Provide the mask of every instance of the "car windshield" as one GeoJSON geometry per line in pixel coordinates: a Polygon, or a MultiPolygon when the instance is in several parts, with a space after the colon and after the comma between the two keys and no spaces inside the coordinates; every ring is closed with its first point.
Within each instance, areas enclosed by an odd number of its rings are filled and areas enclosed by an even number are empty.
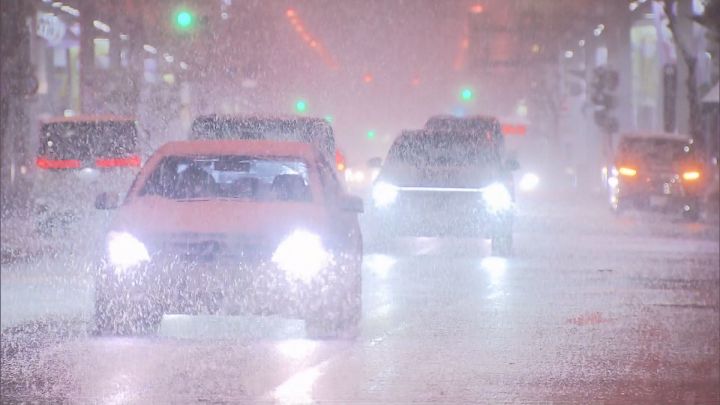
{"type": "Polygon", "coordinates": [[[134,121],[88,121],[86,122],[65,122],[44,124],[41,128],[39,155],[55,159],[86,159],[98,157],[121,157],[137,153],[137,131],[134,121]]]}
{"type": "Polygon", "coordinates": [[[621,141],[619,148],[619,156],[630,159],[634,158],[649,162],[675,162],[690,159],[693,154],[691,146],[687,141],[666,139],[654,139],[628,138],[621,141]]]}
{"type": "Polygon", "coordinates": [[[439,132],[432,132],[427,134],[403,135],[393,144],[388,153],[387,161],[391,164],[403,164],[412,165],[420,168],[442,166],[483,166],[498,162],[497,152],[492,148],[492,142],[482,137],[469,133],[439,132]]]}
{"type": "Polygon", "coordinates": [[[289,158],[275,158],[223,155],[225,156],[170,156],[163,158],[140,189],[139,196],[156,196],[176,200],[235,199],[254,201],[311,201],[307,164],[301,160],[289,158]]]}

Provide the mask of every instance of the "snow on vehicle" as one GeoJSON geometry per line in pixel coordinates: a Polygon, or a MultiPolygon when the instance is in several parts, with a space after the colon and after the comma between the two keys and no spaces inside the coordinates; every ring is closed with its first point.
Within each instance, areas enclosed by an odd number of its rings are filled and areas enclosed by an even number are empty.
{"type": "MultiPolygon", "coordinates": [[[[164,313],[222,312],[233,314],[277,314],[305,320],[309,330],[322,335],[342,334],[354,330],[360,317],[362,242],[357,216],[362,210],[362,200],[344,193],[331,162],[308,144],[292,142],[248,141],[201,141],[174,142],[164,145],[149,159],[119,209],[107,238],[107,256],[96,279],[96,324],[99,331],[114,333],[133,333],[156,330],[164,313]]],[[[117,204],[117,196],[102,194],[97,208],[114,208],[117,204]]]]}

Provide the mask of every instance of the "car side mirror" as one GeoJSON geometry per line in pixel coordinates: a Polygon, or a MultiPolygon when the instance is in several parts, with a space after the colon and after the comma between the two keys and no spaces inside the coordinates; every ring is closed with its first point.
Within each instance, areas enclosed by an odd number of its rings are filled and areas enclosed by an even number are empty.
{"type": "Polygon", "coordinates": [[[364,213],[364,206],[363,199],[359,197],[352,195],[345,195],[340,198],[340,208],[344,211],[358,213],[364,213]]]}
{"type": "Polygon", "coordinates": [[[510,158],[505,161],[505,169],[511,171],[515,171],[519,169],[520,165],[516,159],[510,158]]]}
{"type": "Polygon", "coordinates": [[[378,157],[376,157],[369,159],[367,162],[367,166],[370,168],[376,169],[381,167],[382,165],[382,158],[378,157]]]}
{"type": "Polygon", "coordinates": [[[95,203],[95,208],[103,210],[109,210],[118,208],[120,204],[120,195],[117,193],[108,192],[104,192],[96,196],[95,203]]]}

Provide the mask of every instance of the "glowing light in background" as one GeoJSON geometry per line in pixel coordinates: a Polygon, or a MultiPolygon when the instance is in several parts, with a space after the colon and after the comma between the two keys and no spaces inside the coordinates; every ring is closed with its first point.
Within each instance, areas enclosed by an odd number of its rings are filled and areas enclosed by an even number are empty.
{"type": "Polygon", "coordinates": [[[382,278],[386,278],[389,272],[396,263],[398,261],[393,257],[388,255],[382,254],[371,254],[366,257],[365,263],[372,273],[377,275],[382,278]]]}
{"type": "Polygon", "coordinates": [[[295,103],[295,107],[296,111],[302,113],[302,112],[306,112],[307,108],[307,102],[304,100],[299,100],[295,103]]]}
{"type": "Polygon", "coordinates": [[[480,14],[484,12],[484,8],[482,4],[476,4],[472,6],[470,10],[473,14],[480,14]]]}

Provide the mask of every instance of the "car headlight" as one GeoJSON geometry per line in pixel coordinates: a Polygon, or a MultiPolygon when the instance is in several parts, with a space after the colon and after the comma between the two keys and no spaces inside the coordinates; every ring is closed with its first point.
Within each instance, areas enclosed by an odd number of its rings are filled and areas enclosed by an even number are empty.
{"type": "Polygon", "coordinates": [[[316,234],[303,230],[296,230],[279,244],[272,257],[272,262],[274,263],[291,278],[308,282],[322,270],[332,263],[333,258],[331,253],[327,251],[323,245],[321,238],[316,234]]]}
{"type": "Polygon", "coordinates": [[[366,180],[366,176],[364,171],[360,169],[357,169],[353,170],[349,168],[345,171],[345,176],[346,182],[351,183],[362,183],[366,180]]]}
{"type": "Polygon", "coordinates": [[[380,207],[384,207],[393,204],[397,198],[398,194],[398,189],[396,186],[383,182],[378,182],[374,187],[372,191],[372,195],[375,206],[380,207]]]}
{"type": "Polygon", "coordinates": [[[144,244],[128,232],[109,232],[107,240],[107,248],[108,258],[111,264],[118,270],[122,271],[128,268],[150,260],[149,254],[144,244]]]}
{"type": "Polygon", "coordinates": [[[483,199],[489,211],[493,213],[496,213],[508,210],[512,207],[512,197],[506,187],[499,183],[493,183],[485,188],[482,193],[483,199]]]}
{"type": "Polygon", "coordinates": [[[525,173],[522,177],[519,184],[519,188],[523,191],[531,191],[538,187],[540,180],[539,176],[534,173],[525,173]]]}

